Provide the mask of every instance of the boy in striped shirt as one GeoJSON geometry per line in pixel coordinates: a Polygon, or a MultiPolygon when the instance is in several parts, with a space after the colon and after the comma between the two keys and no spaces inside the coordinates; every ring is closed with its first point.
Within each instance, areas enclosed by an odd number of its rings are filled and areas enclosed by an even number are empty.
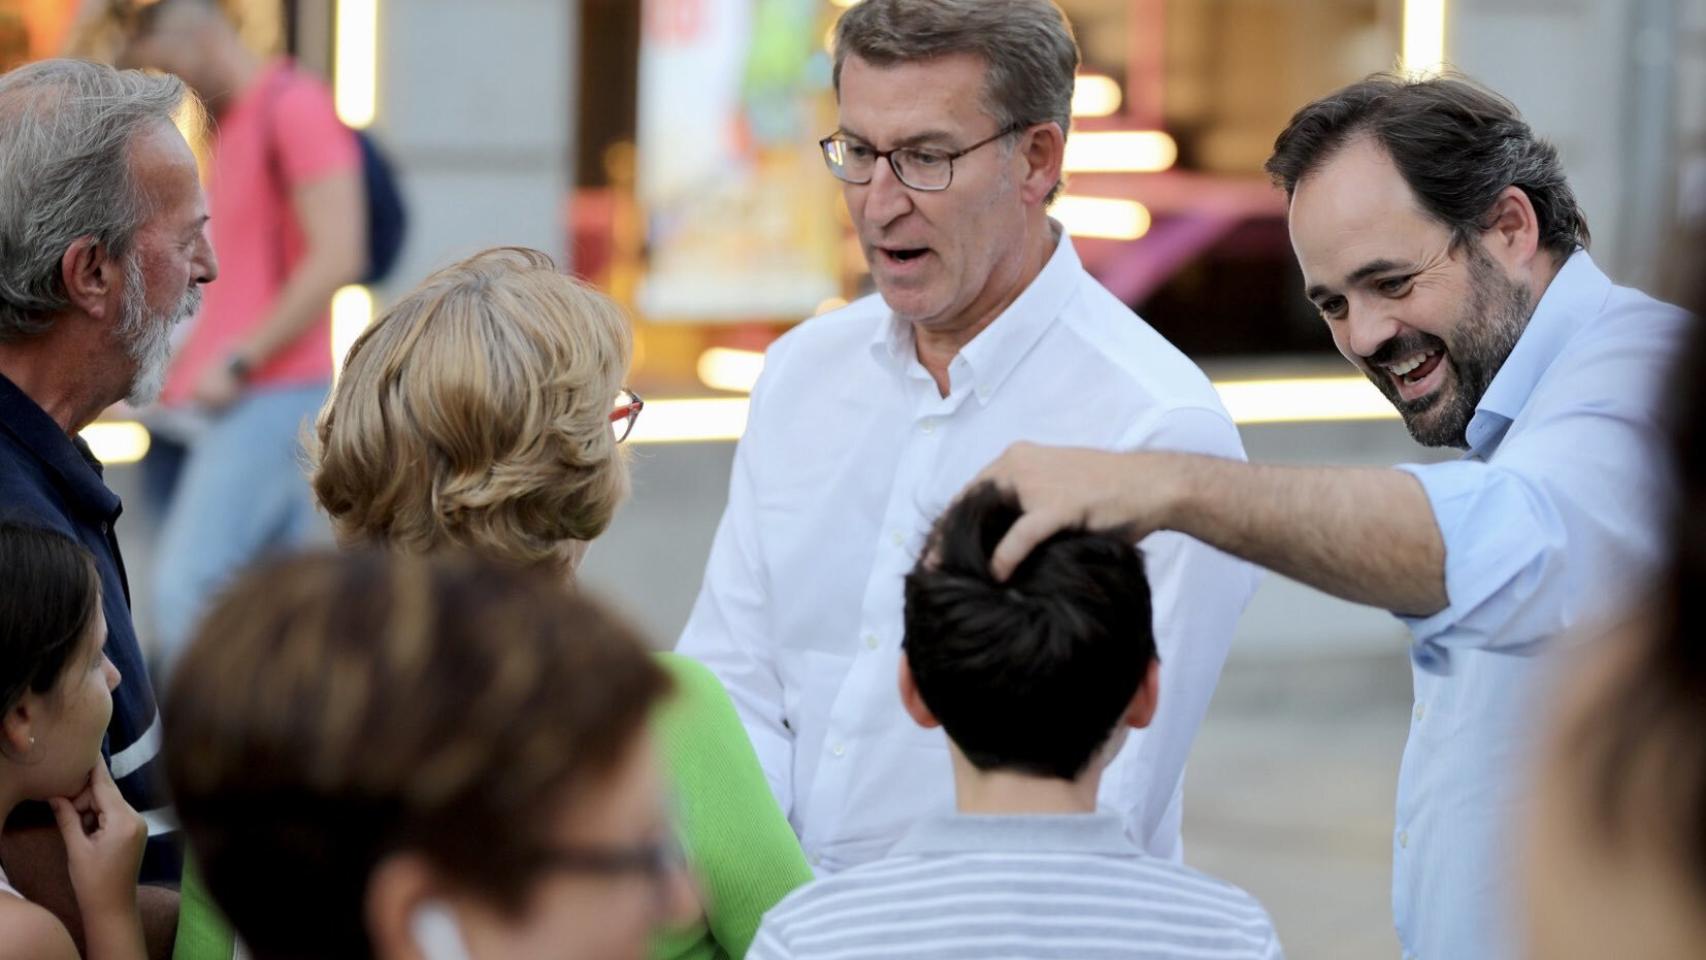
{"type": "Polygon", "coordinates": [[[1160,694],[1148,588],[1142,557],[1118,531],[1059,533],[1036,549],[1005,583],[989,573],[990,554],[1021,512],[1012,497],[987,484],[970,491],[942,517],[905,585],[905,647],[899,699],[919,726],[921,743],[942,728],[950,742],[958,813],[921,822],[884,859],[844,871],[798,890],[768,913],[748,955],[751,960],[854,958],[991,958],[1274,960],[1283,957],[1269,917],[1249,894],[1176,863],[1151,858],[1126,836],[1118,816],[1095,812],[1099,779],[1131,730],[1149,724],[1160,694]]]}

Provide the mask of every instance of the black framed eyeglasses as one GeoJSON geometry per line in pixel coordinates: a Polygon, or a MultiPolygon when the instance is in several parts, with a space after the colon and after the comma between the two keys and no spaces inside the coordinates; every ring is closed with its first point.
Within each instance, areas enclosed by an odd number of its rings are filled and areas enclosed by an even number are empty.
{"type": "Polygon", "coordinates": [[[618,396],[617,404],[609,416],[612,431],[618,444],[627,439],[644,406],[644,400],[636,393],[628,388],[624,388],[618,396]]]}
{"type": "Polygon", "coordinates": [[[537,869],[576,873],[613,876],[638,874],[654,878],[663,878],[685,866],[685,856],[672,834],[651,842],[624,847],[610,846],[550,847],[537,850],[532,854],[533,866],[537,869]]]}
{"type": "Polygon", "coordinates": [[[873,181],[878,161],[886,159],[897,179],[911,189],[928,192],[945,191],[952,183],[954,161],[986,145],[1025,128],[1025,124],[1014,123],[987,138],[957,151],[943,151],[920,147],[904,147],[883,151],[838,132],[819,141],[826,165],[834,176],[848,184],[865,185],[873,181]]]}
{"type": "Polygon", "coordinates": [[[667,912],[672,882],[687,869],[686,854],[672,828],[655,840],[630,846],[555,846],[536,849],[531,853],[529,866],[538,871],[550,871],[609,877],[638,876],[653,884],[657,910],[662,914],[667,912]]]}

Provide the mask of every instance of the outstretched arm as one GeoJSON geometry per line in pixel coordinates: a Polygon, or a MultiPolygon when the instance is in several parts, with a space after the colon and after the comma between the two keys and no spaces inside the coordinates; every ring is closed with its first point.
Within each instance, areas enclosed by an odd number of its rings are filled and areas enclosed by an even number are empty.
{"type": "Polygon", "coordinates": [[[998,548],[993,562],[998,575],[1006,577],[1035,545],[1062,528],[1075,525],[1097,527],[1132,526],[1140,537],[1156,530],[1174,530],[1342,598],[1420,617],[1447,607],[1444,543],[1423,485],[1410,474],[1390,469],[1286,467],[1259,465],[1200,455],[1153,452],[1115,453],[1017,443],[979,476],[1016,491],[1025,513],[998,548]]]}

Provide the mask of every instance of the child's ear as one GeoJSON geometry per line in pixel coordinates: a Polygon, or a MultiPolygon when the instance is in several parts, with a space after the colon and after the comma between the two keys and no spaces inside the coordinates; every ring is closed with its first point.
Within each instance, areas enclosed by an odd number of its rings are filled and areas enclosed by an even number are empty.
{"type": "Polygon", "coordinates": [[[1145,675],[1126,710],[1124,717],[1129,726],[1139,729],[1147,727],[1152,721],[1158,706],[1159,690],[1159,660],[1151,659],[1146,670],[1145,675]]]}
{"type": "Polygon", "coordinates": [[[917,688],[907,660],[903,655],[900,662],[899,673],[899,687],[901,701],[910,717],[921,726],[928,729],[940,726],[939,722],[925,703],[917,688]]]}

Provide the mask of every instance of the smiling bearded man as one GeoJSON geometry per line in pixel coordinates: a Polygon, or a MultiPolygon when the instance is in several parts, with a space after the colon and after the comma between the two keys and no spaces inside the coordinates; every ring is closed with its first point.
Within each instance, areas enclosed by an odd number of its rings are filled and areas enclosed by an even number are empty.
{"type": "MultiPolygon", "coordinates": [[[[878,859],[919,820],[953,810],[953,778],[947,739],[912,723],[896,695],[902,637],[902,578],[914,565],[929,526],[976,471],[1008,444],[1024,439],[1109,449],[1162,448],[1243,459],[1238,433],[1203,372],[1090,277],[1048,206],[1058,192],[1078,51],[1066,18],[1049,0],[866,0],[843,13],[834,38],[838,128],[821,142],[828,174],[838,178],[878,293],[799,326],[770,347],[735,461],[728,503],[712,549],[704,584],[678,649],[705,662],[728,686],[770,780],[813,865],[824,874],[878,859]]],[[[1185,537],[1163,533],[1144,542],[1165,696],[1151,726],[1133,734],[1101,780],[1101,801],[1140,849],[1178,859],[1183,766],[1256,576],[1251,566],[1185,537]]],[[[1059,718],[1036,717],[1039,736],[1059,718]]]]}
{"type": "Polygon", "coordinates": [[[1416,80],[1376,76],[1301,109],[1278,139],[1267,168],[1290,198],[1290,230],[1307,289],[1340,351],[1394,403],[1418,442],[1467,450],[1458,462],[1380,469],[1269,467],[1180,454],[1114,454],[1019,445],[983,474],[1016,491],[1026,512],[995,556],[1003,572],[1056,529],[1073,524],[1181,532],[1338,596],[1391,610],[1410,627],[1416,705],[1401,771],[1393,842],[1395,922],[1406,958],[1513,956],[1504,919],[1514,914],[1504,868],[1516,858],[1504,840],[1520,812],[1516,778],[1536,722],[1530,699],[1558,636],[1619,604],[1663,551],[1660,523],[1670,486],[1662,448],[1660,389],[1688,326],[1684,312],[1612,283],[1587,254],[1588,230],[1553,148],[1534,135],[1509,102],[1459,77],[1416,80]]]}
{"type": "Polygon", "coordinates": [[[1420,332],[1395,337],[1368,359],[1364,372],[1399,412],[1412,437],[1423,446],[1468,448],[1466,430],[1479,402],[1518,341],[1533,310],[1534,300],[1528,288],[1507,278],[1478,243],[1467,248],[1470,294],[1456,320],[1450,340],[1420,332]],[[1434,383],[1443,384],[1443,389],[1431,389],[1434,383]]]}

